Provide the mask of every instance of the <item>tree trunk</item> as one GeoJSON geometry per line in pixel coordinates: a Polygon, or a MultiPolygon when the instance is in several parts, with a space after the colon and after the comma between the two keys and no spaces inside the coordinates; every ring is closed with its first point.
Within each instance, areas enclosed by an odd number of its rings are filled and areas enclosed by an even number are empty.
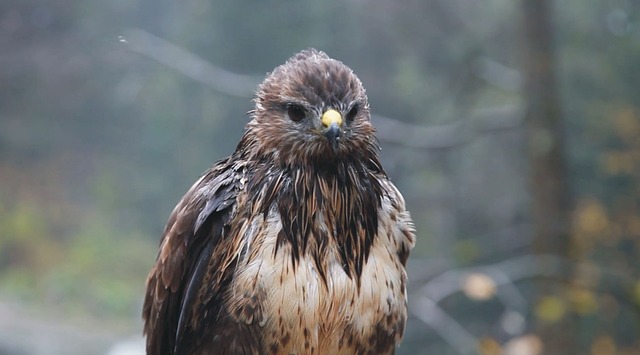
{"type": "MultiPolygon", "coordinates": [[[[552,14],[552,0],[522,0],[523,50],[523,73],[525,77],[526,123],[530,169],[534,231],[533,247],[536,253],[557,255],[563,257],[569,257],[570,240],[569,236],[570,204],[569,185],[567,181],[563,127],[563,120],[556,88],[556,64],[554,56],[552,14]]],[[[575,318],[567,311],[564,317],[556,321],[536,319],[535,330],[542,339],[544,346],[544,354],[577,354],[575,318]]],[[[556,294],[562,295],[562,291],[557,289],[557,284],[553,284],[546,280],[540,280],[537,286],[537,300],[556,294]]],[[[566,274],[561,276],[566,281],[571,274],[571,270],[565,270],[566,274]]]]}

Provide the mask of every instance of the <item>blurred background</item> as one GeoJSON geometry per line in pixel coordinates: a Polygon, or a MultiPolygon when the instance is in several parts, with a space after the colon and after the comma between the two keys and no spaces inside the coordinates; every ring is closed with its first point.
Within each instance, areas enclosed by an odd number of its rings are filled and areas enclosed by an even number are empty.
{"type": "Polygon", "coordinates": [[[381,144],[384,168],[403,193],[417,225],[418,241],[409,263],[411,316],[399,354],[640,354],[640,5],[637,1],[451,0],[206,1],[134,0],[94,1],[64,0],[3,0],[0,4],[0,354],[142,354],[140,309],[146,276],[155,259],[161,231],[173,206],[204,169],[232,152],[248,119],[253,92],[266,73],[303,48],[316,47],[351,66],[367,88],[381,144]]]}

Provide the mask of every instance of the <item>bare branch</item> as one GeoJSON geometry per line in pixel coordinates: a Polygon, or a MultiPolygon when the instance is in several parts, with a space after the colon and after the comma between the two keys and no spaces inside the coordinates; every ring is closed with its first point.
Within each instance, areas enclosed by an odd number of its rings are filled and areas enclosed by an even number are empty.
{"type": "MultiPolygon", "coordinates": [[[[378,115],[373,115],[372,119],[378,128],[378,137],[382,140],[409,147],[425,149],[444,149],[456,147],[472,140],[480,134],[519,127],[522,123],[522,112],[514,105],[489,108],[477,112],[471,119],[460,120],[453,123],[434,126],[417,125],[378,115]]],[[[231,72],[214,65],[194,54],[172,43],[143,30],[135,28],[129,28],[120,37],[120,41],[132,51],[157,61],[214,90],[235,97],[253,97],[255,89],[260,81],[258,76],[242,75],[231,72]]]]}
{"type": "Polygon", "coordinates": [[[523,80],[521,73],[515,69],[507,66],[487,56],[482,56],[475,64],[475,72],[477,76],[489,83],[506,91],[517,92],[522,92],[523,80]]]}
{"type": "Polygon", "coordinates": [[[127,44],[132,51],[145,56],[174,69],[190,78],[218,91],[234,97],[252,97],[260,79],[255,77],[233,73],[213,65],[194,54],[146,31],[135,28],[126,29],[120,42],[127,44]]]}
{"type": "Polygon", "coordinates": [[[423,296],[417,298],[411,305],[412,314],[429,326],[435,331],[454,349],[460,354],[475,354],[478,341],[476,337],[465,329],[459,323],[440,308],[437,304],[427,297],[423,296]]]}
{"type": "Polygon", "coordinates": [[[435,126],[429,126],[417,125],[378,115],[372,115],[372,119],[378,130],[378,136],[382,140],[414,148],[429,149],[450,149],[468,143],[480,135],[501,130],[513,129],[522,126],[524,116],[519,108],[513,104],[497,107],[487,108],[479,111],[469,119],[464,119],[451,123],[435,126]]]}

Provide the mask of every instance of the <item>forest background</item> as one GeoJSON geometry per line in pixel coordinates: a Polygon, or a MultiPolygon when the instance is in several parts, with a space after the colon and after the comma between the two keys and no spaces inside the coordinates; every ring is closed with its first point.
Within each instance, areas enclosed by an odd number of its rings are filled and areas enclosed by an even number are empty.
{"type": "Polygon", "coordinates": [[[267,72],[299,50],[310,47],[321,49],[352,67],[367,88],[381,144],[384,167],[405,196],[417,226],[418,241],[409,263],[411,315],[400,354],[640,354],[640,312],[640,3],[633,1],[465,0],[191,1],[147,0],[86,1],[74,0],[5,0],[0,3],[0,354],[114,354],[128,344],[141,350],[141,302],[146,274],[154,261],[161,232],[172,207],[204,169],[232,152],[248,119],[254,89],[267,72]]]}

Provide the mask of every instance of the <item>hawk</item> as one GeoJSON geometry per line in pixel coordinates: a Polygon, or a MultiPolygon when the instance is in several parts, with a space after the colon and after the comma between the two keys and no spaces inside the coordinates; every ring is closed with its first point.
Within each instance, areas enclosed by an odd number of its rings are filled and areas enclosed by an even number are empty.
{"type": "Polygon", "coordinates": [[[407,316],[405,264],[415,241],[413,223],[402,196],[383,171],[378,154],[379,147],[370,118],[368,99],[361,82],[347,66],[319,51],[308,49],[297,54],[278,67],[259,85],[251,118],[233,155],[216,163],[195,182],[171,213],[163,235],[156,263],[149,274],[143,308],[147,354],[392,354],[402,337],[407,316]]]}

